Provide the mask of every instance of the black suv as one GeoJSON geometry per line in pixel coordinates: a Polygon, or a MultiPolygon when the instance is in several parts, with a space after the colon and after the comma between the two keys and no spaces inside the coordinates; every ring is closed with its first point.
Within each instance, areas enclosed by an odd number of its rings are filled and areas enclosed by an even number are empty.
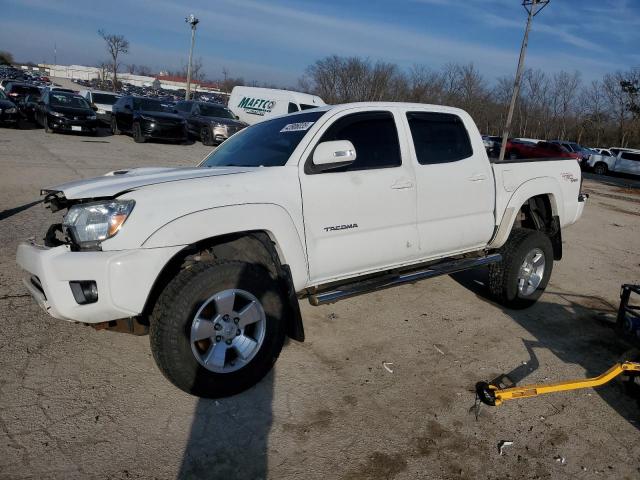
{"type": "Polygon", "coordinates": [[[8,99],[4,93],[4,92],[0,90],[0,124],[8,124],[16,126],[19,118],[18,115],[18,110],[16,104],[8,99]]]}
{"type": "Polygon", "coordinates": [[[54,90],[52,91],[45,91],[39,101],[36,109],[34,115],[36,122],[43,126],[46,132],[61,131],[82,132],[96,134],[98,125],[96,115],[94,109],[88,104],[84,98],[77,94],[54,90]]]}
{"type": "Polygon", "coordinates": [[[135,142],[142,143],[151,138],[156,139],[169,140],[182,142],[187,140],[186,123],[182,117],[168,110],[159,100],[148,98],[132,96],[123,96],[112,106],[111,131],[115,135],[125,132],[131,134],[135,142]]]}
{"type": "Polygon", "coordinates": [[[248,126],[248,124],[238,120],[236,116],[227,108],[223,105],[198,101],[178,101],[175,107],[180,115],[185,117],[187,130],[190,135],[201,140],[204,145],[216,145],[221,143],[235,133],[248,126]]]}
{"type": "Polygon", "coordinates": [[[28,95],[40,95],[40,89],[36,86],[18,82],[8,82],[4,88],[4,92],[8,98],[16,104],[20,103],[22,99],[28,95]]]}

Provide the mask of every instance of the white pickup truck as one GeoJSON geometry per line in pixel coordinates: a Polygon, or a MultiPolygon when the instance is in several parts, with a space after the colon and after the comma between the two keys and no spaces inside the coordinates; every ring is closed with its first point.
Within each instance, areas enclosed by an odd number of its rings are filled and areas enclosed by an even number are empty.
{"type": "Polygon", "coordinates": [[[18,246],[17,261],[25,271],[25,285],[40,305],[55,318],[138,333],[149,331],[153,356],[164,375],[180,389],[199,396],[216,397],[237,393],[256,383],[269,371],[281,351],[285,336],[301,341],[305,338],[298,300],[306,297],[315,306],[377,289],[489,264],[491,295],[508,307],[523,308],[536,301],[548,283],[554,261],[562,257],[561,230],[581,218],[586,196],[580,194],[581,172],[574,159],[489,163],[480,133],[468,114],[458,109],[432,105],[399,103],[357,103],[313,109],[268,120],[241,131],[205,158],[197,168],[146,168],[112,172],[104,176],[43,189],[44,201],[53,210],[68,209],[61,224],[52,224],[42,246],[32,240],[18,246]]]}
{"type": "Polygon", "coordinates": [[[624,149],[610,148],[612,155],[598,154],[591,155],[584,165],[585,168],[592,169],[596,174],[605,175],[611,172],[620,173],[624,173],[634,175],[640,175],[640,150],[624,149]]]}

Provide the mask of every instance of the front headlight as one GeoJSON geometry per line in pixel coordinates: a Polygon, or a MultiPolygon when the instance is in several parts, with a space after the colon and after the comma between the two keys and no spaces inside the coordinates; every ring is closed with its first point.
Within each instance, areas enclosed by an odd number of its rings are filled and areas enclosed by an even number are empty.
{"type": "Polygon", "coordinates": [[[77,245],[86,247],[97,246],[101,242],[116,235],[130,214],[135,204],[134,200],[118,201],[109,201],[75,205],[70,208],[63,221],[63,226],[77,245]]]}
{"type": "Polygon", "coordinates": [[[49,113],[54,116],[57,117],[64,117],[64,114],[59,112],[51,111],[49,113]]]}
{"type": "Polygon", "coordinates": [[[96,120],[97,116],[96,118],[96,115],[90,115],[86,118],[89,120],[96,120]]]}
{"type": "Polygon", "coordinates": [[[18,110],[14,107],[12,107],[7,109],[6,108],[5,113],[16,113],[17,111],[18,110]]]}

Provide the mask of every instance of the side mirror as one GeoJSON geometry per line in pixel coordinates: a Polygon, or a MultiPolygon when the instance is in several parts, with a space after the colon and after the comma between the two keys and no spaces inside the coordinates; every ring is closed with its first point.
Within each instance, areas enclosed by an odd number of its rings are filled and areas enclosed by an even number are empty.
{"type": "Polygon", "coordinates": [[[323,142],[317,145],[314,151],[313,158],[313,163],[317,170],[322,171],[346,166],[354,162],[357,157],[355,149],[352,143],[346,140],[333,141],[323,142]]]}
{"type": "Polygon", "coordinates": [[[238,120],[239,120],[239,116],[237,115],[235,115],[235,119],[238,120]]]}
{"type": "Polygon", "coordinates": [[[94,103],[93,105],[92,103],[91,108],[93,111],[97,111],[98,109],[98,108],[94,103]]]}

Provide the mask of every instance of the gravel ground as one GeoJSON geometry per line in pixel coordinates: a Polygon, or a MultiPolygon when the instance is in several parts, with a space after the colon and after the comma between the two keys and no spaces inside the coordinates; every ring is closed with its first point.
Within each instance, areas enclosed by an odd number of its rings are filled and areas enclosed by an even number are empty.
{"type": "Polygon", "coordinates": [[[40,130],[0,130],[0,450],[0,478],[96,478],[401,479],[424,478],[640,478],[639,409],[634,400],[624,395],[619,385],[511,402],[499,408],[482,408],[477,418],[472,412],[474,382],[507,374],[518,384],[596,375],[618,360],[628,347],[615,336],[612,327],[621,283],[640,283],[640,182],[621,178],[588,176],[584,188],[592,194],[581,222],[563,232],[565,258],[555,265],[550,287],[537,305],[525,311],[508,311],[486,300],[485,271],[468,272],[370,294],[319,308],[302,303],[307,342],[287,344],[273,372],[255,388],[235,397],[216,401],[191,398],[168,383],[154,365],[147,338],[103,331],[48,318],[26,294],[14,256],[18,242],[48,227],[51,215],[38,202],[40,187],[131,166],[194,165],[210,150],[202,145],[135,144],[129,137],[49,135],[40,130]],[[500,456],[497,445],[503,440],[514,441],[500,456]],[[391,361],[391,374],[382,364],[391,361]]]}

